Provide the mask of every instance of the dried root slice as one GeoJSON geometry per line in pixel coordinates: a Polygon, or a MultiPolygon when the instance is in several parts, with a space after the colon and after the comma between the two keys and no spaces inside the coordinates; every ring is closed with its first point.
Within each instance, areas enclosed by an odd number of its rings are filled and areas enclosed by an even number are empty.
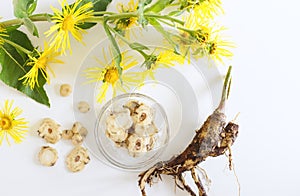
{"type": "Polygon", "coordinates": [[[78,103],[77,107],[79,111],[79,112],[83,113],[87,113],[90,109],[90,105],[86,102],[84,101],[82,101],[78,103]]]}
{"type": "Polygon", "coordinates": [[[149,136],[153,136],[158,133],[158,130],[154,123],[150,123],[152,124],[146,125],[136,124],[134,130],[136,134],[140,136],[144,136],[148,137],[149,136]]]}
{"type": "Polygon", "coordinates": [[[155,141],[154,137],[143,137],[137,135],[137,134],[133,134],[129,136],[127,140],[127,147],[128,151],[131,156],[136,157],[141,155],[144,153],[153,149],[155,141]]]}
{"type": "Polygon", "coordinates": [[[40,151],[38,155],[38,157],[39,161],[42,165],[50,167],[55,165],[56,162],[58,158],[58,154],[56,150],[53,148],[49,146],[43,146],[40,151]]]}
{"type": "Polygon", "coordinates": [[[73,126],[71,130],[72,134],[73,134],[71,138],[73,145],[78,146],[76,145],[81,145],[86,137],[88,133],[87,129],[84,127],[83,127],[81,123],[77,122],[76,121],[73,125],[73,126]]]}
{"type": "Polygon", "coordinates": [[[70,153],[67,157],[66,160],[66,164],[68,169],[72,172],[78,172],[84,169],[85,165],[90,161],[90,157],[89,157],[87,149],[84,148],[80,146],[76,146],[70,153]]]}
{"type": "Polygon", "coordinates": [[[37,132],[38,132],[38,135],[44,139],[45,139],[46,142],[53,144],[57,143],[61,138],[61,134],[62,136],[60,129],[60,125],[58,124],[53,120],[49,118],[47,118],[43,120],[37,132]]]}
{"type": "Polygon", "coordinates": [[[81,134],[77,133],[75,133],[72,137],[72,143],[74,146],[81,145],[83,143],[84,139],[84,138],[81,134]]]}
{"type": "Polygon", "coordinates": [[[136,124],[140,124],[144,126],[148,125],[152,123],[154,118],[154,112],[152,108],[146,105],[142,104],[135,110],[135,111],[132,116],[133,119],[136,124]]]}
{"type": "Polygon", "coordinates": [[[62,97],[66,97],[70,95],[72,93],[72,89],[71,85],[67,84],[64,84],[60,86],[60,94],[62,97]]]}
{"type": "Polygon", "coordinates": [[[106,136],[112,140],[113,141],[117,143],[121,143],[125,141],[127,139],[128,135],[128,134],[127,130],[120,128],[116,129],[118,128],[111,129],[113,128],[109,128],[107,129],[106,130],[106,136]]]}
{"type": "Polygon", "coordinates": [[[86,128],[79,122],[75,122],[73,125],[72,129],[71,129],[74,135],[75,134],[77,133],[81,134],[84,138],[86,136],[88,132],[86,128]]]}
{"type": "Polygon", "coordinates": [[[74,134],[72,130],[64,130],[62,133],[62,138],[66,140],[68,140],[72,139],[72,138],[74,134]]]}
{"type": "Polygon", "coordinates": [[[133,122],[130,116],[130,113],[128,109],[122,111],[110,114],[107,118],[106,121],[106,134],[111,140],[115,142],[120,143],[124,142],[128,136],[128,129],[132,126],[133,122]]]}

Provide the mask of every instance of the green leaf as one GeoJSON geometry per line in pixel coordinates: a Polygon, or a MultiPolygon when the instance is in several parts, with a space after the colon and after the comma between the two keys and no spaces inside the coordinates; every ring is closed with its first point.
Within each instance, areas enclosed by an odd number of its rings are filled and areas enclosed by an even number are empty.
{"type": "Polygon", "coordinates": [[[34,11],[36,7],[37,1],[38,0],[13,0],[14,11],[14,15],[18,18],[24,18],[30,16],[34,11]]]}
{"type": "Polygon", "coordinates": [[[37,6],[37,0],[34,0],[34,1],[29,7],[27,11],[28,15],[32,15],[35,10],[37,6]]]}
{"type": "Polygon", "coordinates": [[[148,11],[157,13],[159,12],[166,8],[166,7],[172,3],[173,3],[174,0],[159,0],[151,6],[144,11],[146,12],[150,12],[148,11]]]}
{"type": "MultiPolygon", "coordinates": [[[[19,79],[23,76],[29,71],[30,67],[24,65],[28,59],[27,55],[21,51],[17,51],[14,47],[6,43],[0,49],[0,61],[2,68],[0,75],[0,79],[7,85],[18,90],[39,103],[43,104],[50,107],[49,99],[43,87],[46,82],[42,76],[38,78],[39,87],[36,86],[32,91],[29,86],[23,85],[19,79]]],[[[34,48],[31,43],[26,34],[25,34],[17,30],[8,32],[9,37],[8,39],[13,42],[27,49],[28,50],[32,51],[34,48]]]]}
{"type": "Polygon", "coordinates": [[[30,19],[26,17],[27,18],[23,18],[24,24],[28,31],[33,35],[39,37],[38,30],[36,26],[30,19]]]}
{"type": "Polygon", "coordinates": [[[145,50],[149,50],[149,48],[144,45],[137,42],[136,42],[129,44],[129,47],[133,49],[134,50],[141,50],[139,51],[145,50]]]}
{"type": "Polygon", "coordinates": [[[167,15],[172,16],[179,16],[183,14],[184,12],[184,10],[174,10],[176,11],[172,11],[167,15]]]}
{"type": "MultiPolygon", "coordinates": [[[[83,0],[81,3],[81,5],[88,3],[88,2],[92,2],[93,4],[93,8],[92,8],[94,12],[104,11],[106,10],[108,5],[110,4],[112,0],[83,0]]],[[[83,29],[87,29],[91,28],[97,24],[95,23],[84,23],[78,26],[83,29]]],[[[101,16],[100,14],[99,16],[101,16]]]]}

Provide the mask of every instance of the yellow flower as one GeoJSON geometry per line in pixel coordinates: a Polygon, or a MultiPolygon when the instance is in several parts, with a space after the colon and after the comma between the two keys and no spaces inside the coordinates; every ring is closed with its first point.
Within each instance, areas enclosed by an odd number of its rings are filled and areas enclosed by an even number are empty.
{"type": "Polygon", "coordinates": [[[202,20],[205,19],[212,18],[216,15],[224,13],[224,12],[221,5],[221,0],[206,0],[204,1],[203,1],[194,7],[194,11],[197,18],[202,20]]]}
{"type": "Polygon", "coordinates": [[[196,17],[200,20],[204,20],[211,19],[216,15],[224,13],[224,12],[221,5],[221,0],[181,0],[181,9],[186,9],[190,10],[195,13],[196,17]]]}
{"type": "Polygon", "coordinates": [[[92,1],[82,5],[78,5],[83,1],[81,0],[76,0],[74,4],[68,5],[66,0],[62,0],[60,3],[62,8],[62,11],[52,7],[54,14],[51,20],[55,23],[50,29],[50,30],[45,33],[48,36],[53,35],[51,39],[51,44],[55,49],[55,51],[59,51],[61,48],[61,54],[65,54],[68,48],[72,54],[70,43],[70,33],[77,41],[82,42],[82,34],[86,32],[79,25],[83,24],[85,20],[89,19],[93,17],[93,10],[90,9],[93,7],[92,1]]]}
{"type": "Polygon", "coordinates": [[[144,62],[144,64],[147,69],[147,70],[142,73],[142,77],[144,81],[147,77],[147,76],[151,76],[149,77],[154,80],[155,79],[154,75],[156,70],[159,68],[169,68],[176,65],[176,63],[183,64],[184,62],[184,57],[180,55],[176,54],[172,51],[168,50],[164,50],[157,55],[150,55],[148,59],[144,62]]]}
{"type": "Polygon", "coordinates": [[[219,38],[219,36],[216,36],[213,40],[209,41],[207,45],[208,56],[213,60],[220,63],[225,64],[223,60],[224,56],[226,58],[230,58],[234,55],[233,54],[228,48],[232,48],[235,47],[234,44],[229,41],[226,41],[219,38]]]}
{"type": "Polygon", "coordinates": [[[194,13],[190,13],[185,20],[184,28],[188,30],[181,32],[181,36],[176,40],[180,43],[181,52],[187,56],[189,61],[191,56],[193,56],[196,58],[201,58],[206,56],[213,60],[224,64],[223,58],[229,58],[233,56],[232,52],[229,49],[234,47],[234,44],[229,41],[223,40],[220,35],[225,29],[224,27],[219,27],[216,25],[206,22],[202,22],[198,20],[194,13]]]}
{"type": "MultiPolygon", "coordinates": [[[[119,32],[120,31],[125,34],[126,37],[130,36],[128,35],[129,33],[125,30],[129,30],[132,27],[136,25],[137,23],[138,18],[136,17],[129,17],[127,18],[122,18],[116,21],[116,28],[119,32]]],[[[122,3],[119,3],[117,7],[119,13],[125,13],[134,12],[137,10],[138,6],[138,0],[136,3],[134,0],[130,0],[127,6],[122,3]]]]}
{"type": "Polygon", "coordinates": [[[15,143],[20,143],[24,139],[26,132],[27,134],[26,125],[27,123],[24,118],[17,118],[20,114],[21,116],[22,111],[20,108],[16,107],[14,109],[12,108],[13,102],[14,101],[10,101],[6,100],[4,106],[5,107],[0,110],[0,145],[1,145],[4,138],[5,138],[8,144],[10,145],[10,143],[8,137],[9,136],[13,139],[15,143]]]}
{"type": "MultiPolygon", "coordinates": [[[[122,53],[122,61],[120,65],[124,71],[120,77],[116,67],[116,63],[114,59],[111,61],[107,58],[107,54],[103,51],[104,58],[104,62],[97,60],[100,66],[101,67],[94,67],[86,69],[84,74],[88,81],[87,83],[92,83],[96,82],[101,84],[100,90],[97,96],[97,102],[101,103],[105,100],[107,92],[111,88],[113,97],[116,96],[117,91],[127,92],[132,86],[136,86],[143,81],[141,81],[141,77],[136,77],[136,72],[128,72],[128,70],[139,63],[135,60],[132,60],[132,57],[124,54],[126,53],[122,53]]],[[[112,53],[110,51],[110,57],[112,57],[112,53]]]]}
{"type": "Polygon", "coordinates": [[[23,80],[24,78],[23,84],[25,85],[29,85],[31,89],[34,89],[35,85],[39,86],[38,77],[41,72],[42,76],[43,76],[49,85],[50,81],[48,70],[49,71],[54,75],[55,75],[53,71],[50,66],[50,63],[63,63],[63,62],[55,58],[60,55],[57,51],[56,53],[53,48],[49,48],[48,44],[45,41],[44,46],[44,50],[43,52],[39,52],[36,48],[32,55],[28,55],[30,60],[26,65],[28,66],[32,66],[32,67],[23,77],[19,78],[19,80],[23,80]]]}
{"type": "Polygon", "coordinates": [[[4,28],[0,25],[0,46],[2,46],[3,45],[5,41],[4,41],[3,37],[7,37],[8,35],[6,33],[6,29],[4,28]]]}

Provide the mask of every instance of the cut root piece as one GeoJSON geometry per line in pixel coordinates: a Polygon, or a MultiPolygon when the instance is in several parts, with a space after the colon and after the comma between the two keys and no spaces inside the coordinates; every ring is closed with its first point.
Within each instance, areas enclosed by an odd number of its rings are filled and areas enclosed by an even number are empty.
{"type": "Polygon", "coordinates": [[[40,151],[38,155],[39,162],[43,165],[46,166],[50,167],[55,165],[56,162],[58,158],[58,154],[56,150],[54,148],[47,146],[43,146],[40,151]]]}
{"type": "Polygon", "coordinates": [[[84,148],[80,146],[76,146],[70,153],[67,157],[66,160],[66,164],[68,169],[72,172],[78,172],[84,169],[85,165],[90,161],[90,157],[89,157],[87,149],[84,148]]]}

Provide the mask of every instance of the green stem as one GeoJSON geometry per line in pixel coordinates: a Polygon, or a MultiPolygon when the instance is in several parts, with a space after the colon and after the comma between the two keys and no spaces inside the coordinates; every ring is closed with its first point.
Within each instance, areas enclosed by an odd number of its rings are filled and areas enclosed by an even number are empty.
{"type": "Polygon", "coordinates": [[[231,74],[232,66],[229,66],[225,79],[223,84],[222,95],[221,100],[217,109],[219,111],[224,111],[225,107],[225,103],[229,95],[230,88],[231,82],[231,74]]]}
{"type": "MultiPolygon", "coordinates": [[[[51,15],[46,13],[41,13],[43,14],[36,14],[29,17],[29,19],[30,19],[35,22],[40,21],[49,21],[51,19],[51,15]]],[[[21,19],[17,19],[19,18],[16,19],[8,20],[0,23],[0,25],[4,27],[4,28],[17,25],[21,25],[25,22],[21,19]]]]}
{"type": "Polygon", "coordinates": [[[17,49],[27,54],[27,55],[32,53],[32,52],[21,46],[7,39],[5,39],[3,38],[4,41],[17,49]]]}
{"type": "Polygon", "coordinates": [[[105,15],[106,14],[111,15],[116,14],[114,12],[100,11],[96,12],[93,12],[94,15],[105,15]]]}
{"type": "Polygon", "coordinates": [[[40,14],[36,14],[29,17],[32,21],[51,21],[51,19],[52,15],[47,13],[44,13],[40,14]]]}
{"type": "MultiPolygon", "coordinates": [[[[117,31],[114,29],[110,27],[108,27],[110,30],[111,31],[123,41],[131,48],[133,49],[131,46],[132,43],[131,43],[123,36],[117,31]]],[[[134,49],[135,50],[141,54],[145,59],[149,58],[149,55],[144,52],[145,51],[134,49]]]]}
{"type": "Polygon", "coordinates": [[[195,30],[191,30],[183,27],[177,27],[177,29],[184,31],[191,34],[195,32],[195,30]]]}
{"type": "Polygon", "coordinates": [[[13,19],[11,20],[5,21],[0,23],[0,25],[4,28],[11,26],[18,25],[22,25],[23,23],[24,22],[20,19],[13,19]]]}
{"type": "Polygon", "coordinates": [[[151,18],[157,18],[171,21],[177,23],[181,25],[184,25],[184,21],[178,19],[167,15],[150,14],[149,14],[146,14],[143,16],[151,18]]]}
{"type": "Polygon", "coordinates": [[[124,18],[138,17],[138,14],[136,12],[124,13],[115,13],[111,12],[109,16],[96,16],[93,17],[85,20],[84,22],[92,22],[90,23],[104,22],[104,17],[105,17],[105,21],[112,21],[124,18]]]}

